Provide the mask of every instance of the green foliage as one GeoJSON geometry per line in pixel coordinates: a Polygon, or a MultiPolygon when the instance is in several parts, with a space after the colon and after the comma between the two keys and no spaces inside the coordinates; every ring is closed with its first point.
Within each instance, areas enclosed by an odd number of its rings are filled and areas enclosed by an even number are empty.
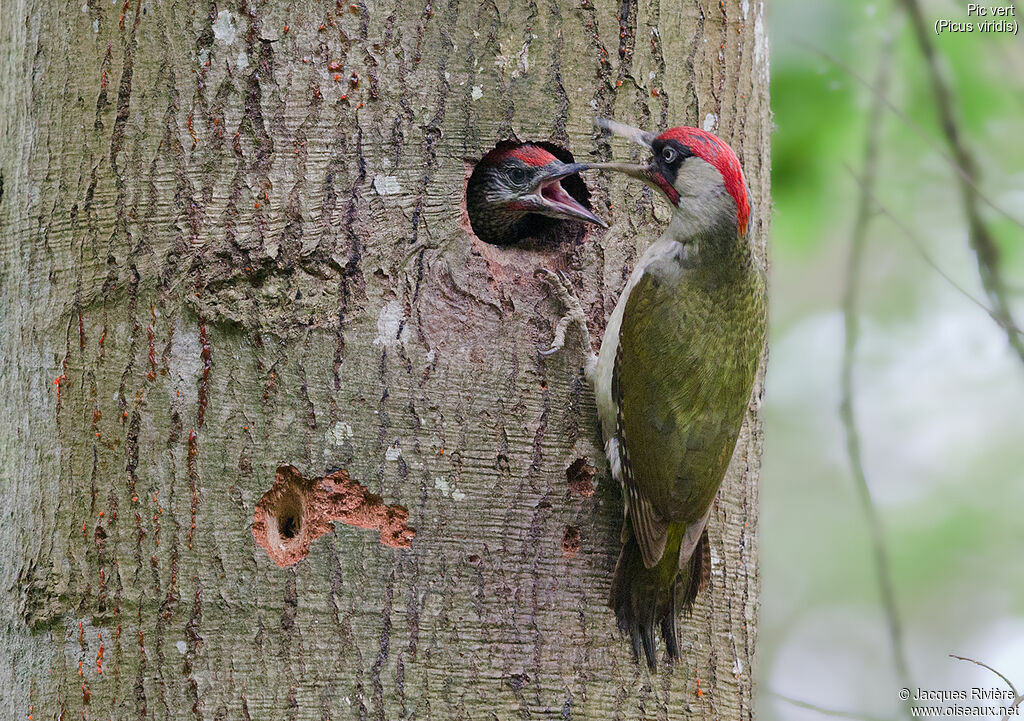
{"type": "MultiPolygon", "coordinates": [[[[763,609],[760,631],[761,688],[865,715],[895,717],[897,688],[872,551],[873,540],[855,490],[837,406],[843,342],[842,295],[859,186],[848,171],[861,172],[871,93],[849,70],[870,82],[877,76],[883,35],[893,35],[888,98],[906,119],[887,109],[882,115],[882,143],[874,195],[922,244],[919,251],[895,222],[877,212],[871,215],[857,307],[861,337],[854,360],[854,401],[866,473],[891,559],[891,574],[906,633],[910,666],[922,687],[944,688],[949,652],[981,652],[991,624],[1024,610],[1024,568],[1014,561],[1024,540],[1019,513],[1024,494],[1024,452],[1019,441],[1024,391],[1021,363],[992,319],[963,293],[988,303],[969,242],[957,172],[952,165],[926,63],[899,3],[776,0],[772,5],[773,198],[773,347],[765,407],[767,445],[762,479],[763,609]],[[867,628],[868,638],[852,643],[847,629],[822,638],[820,618],[846,619],[850,627],[867,628]],[[834,695],[805,680],[816,672],[827,678],[834,695]],[[876,689],[877,703],[863,703],[863,688],[876,689]]],[[[979,191],[1016,220],[1024,221],[1024,46],[1012,37],[978,33],[930,35],[952,89],[953,117],[980,174],[979,191]]],[[[1024,228],[983,201],[981,214],[1000,246],[1003,278],[1013,294],[1018,323],[1024,323],[1024,228]]],[[[965,3],[921,1],[927,25],[940,17],[965,20],[965,3]]],[[[763,696],[759,719],[819,718],[763,696]]],[[[1016,668],[1000,668],[1019,685],[1024,684],[1024,658],[1016,668]]]]}
{"type": "Polygon", "coordinates": [[[858,137],[859,121],[849,81],[837,69],[828,67],[820,58],[808,67],[791,66],[775,73],[772,80],[772,99],[777,128],[773,141],[773,195],[775,206],[773,245],[776,252],[806,254],[820,251],[829,241],[825,231],[833,223],[841,197],[838,191],[836,169],[841,169],[858,137]]]}

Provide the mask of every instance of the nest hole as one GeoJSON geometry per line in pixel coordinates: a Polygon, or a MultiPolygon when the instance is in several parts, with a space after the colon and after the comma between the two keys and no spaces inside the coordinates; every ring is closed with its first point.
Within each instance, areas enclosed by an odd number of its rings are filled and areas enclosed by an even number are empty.
{"type": "Polygon", "coordinates": [[[351,479],[345,470],[339,469],[320,476],[306,477],[293,466],[284,464],[277,468],[274,482],[257,503],[253,518],[252,531],[254,540],[279,567],[291,566],[307,556],[312,542],[332,528],[332,522],[338,522],[360,528],[372,529],[379,532],[381,544],[395,548],[409,548],[416,531],[407,525],[409,510],[397,504],[387,505],[382,499],[351,479]]]}
{"type": "Polygon", "coordinates": [[[312,517],[309,505],[314,485],[290,466],[281,466],[277,471],[274,484],[258,502],[254,516],[252,532],[255,540],[279,566],[291,565],[307,555],[310,542],[316,534],[309,526],[312,517]]]}
{"type": "Polygon", "coordinates": [[[291,492],[283,495],[275,513],[278,532],[283,542],[287,543],[300,535],[302,523],[302,512],[301,501],[297,493],[291,492]]]}
{"type": "Polygon", "coordinates": [[[562,245],[582,242],[591,224],[581,219],[549,216],[543,213],[552,211],[551,206],[540,207],[526,195],[542,201],[558,200],[561,190],[586,210],[592,210],[589,188],[577,172],[557,179],[558,187],[551,181],[535,186],[543,167],[553,159],[569,165],[576,162],[571,152],[556,144],[544,141],[519,142],[506,140],[498,143],[474,164],[465,187],[465,207],[472,231],[484,243],[501,246],[517,246],[529,249],[552,249],[562,245]]]}
{"type": "Polygon", "coordinates": [[[582,544],[582,535],[579,528],[572,525],[567,525],[564,530],[562,542],[562,553],[565,558],[572,558],[576,556],[580,549],[582,544]]]}

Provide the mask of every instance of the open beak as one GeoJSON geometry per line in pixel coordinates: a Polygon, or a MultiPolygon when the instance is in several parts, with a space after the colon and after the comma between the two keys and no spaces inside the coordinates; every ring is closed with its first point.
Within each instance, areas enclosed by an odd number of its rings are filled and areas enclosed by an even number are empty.
{"type": "Polygon", "coordinates": [[[534,211],[550,217],[588,222],[607,228],[608,224],[585,207],[565,191],[561,184],[560,180],[594,166],[578,163],[565,164],[559,161],[553,161],[543,168],[534,178],[534,189],[530,199],[534,211]]]}

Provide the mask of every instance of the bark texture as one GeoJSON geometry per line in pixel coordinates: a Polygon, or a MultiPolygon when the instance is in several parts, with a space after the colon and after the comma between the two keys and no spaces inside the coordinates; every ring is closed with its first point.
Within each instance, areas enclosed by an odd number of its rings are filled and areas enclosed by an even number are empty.
{"type": "MultiPolygon", "coordinates": [[[[605,603],[618,545],[621,502],[601,456],[592,394],[581,378],[578,342],[552,358],[538,358],[562,311],[532,273],[538,265],[565,270],[589,311],[596,338],[638,253],[660,233],[668,211],[628,179],[587,176],[595,209],[613,228],[588,234],[584,243],[525,249],[487,247],[471,236],[460,206],[468,166],[502,138],[551,140],[583,159],[610,159],[613,149],[590,126],[596,113],[652,129],[690,123],[716,131],[738,150],[752,193],[752,232],[763,255],[769,215],[769,116],[764,6],[759,0],[406,1],[193,3],[169,0],[5,1],[0,23],[0,457],[4,503],[0,528],[1,698],[15,719],[265,719],[750,718],[757,601],[756,484],[761,443],[756,400],[711,521],[713,568],[710,588],[684,626],[684,663],[651,674],[634,663],[605,603]],[[361,517],[365,529],[337,520],[296,565],[279,567],[252,535],[257,506],[286,465],[309,487],[329,470],[346,469],[315,497],[345,493],[366,505],[331,511],[361,517]],[[387,514],[397,508],[416,532],[406,549],[403,526],[386,546],[387,514]]],[[[279,542],[301,532],[303,506],[285,493],[292,520],[278,519],[279,542]]]]}

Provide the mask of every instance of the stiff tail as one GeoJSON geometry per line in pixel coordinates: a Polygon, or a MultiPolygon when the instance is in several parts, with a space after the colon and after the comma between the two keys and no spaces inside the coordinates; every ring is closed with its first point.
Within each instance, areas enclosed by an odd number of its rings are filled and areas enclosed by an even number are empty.
{"type": "Polygon", "coordinates": [[[658,564],[646,569],[637,542],[631,536],[624,544],[615,570],[609,601],[610,607],[614,609],[619,628],[630,638],[635,658],[639,661],[642,656],[652,670],[657,666],[657,645],[655,637],[655,624],[659,625],[668,656],[674,660],[680,657],[677,617],[681,611],[689,611],[697,595],[706,585],[710,570],[710,557],[706,530],[702,535],[691,557],[679,567],[679,539],[670,539],[667,549],[658,564]]]}

